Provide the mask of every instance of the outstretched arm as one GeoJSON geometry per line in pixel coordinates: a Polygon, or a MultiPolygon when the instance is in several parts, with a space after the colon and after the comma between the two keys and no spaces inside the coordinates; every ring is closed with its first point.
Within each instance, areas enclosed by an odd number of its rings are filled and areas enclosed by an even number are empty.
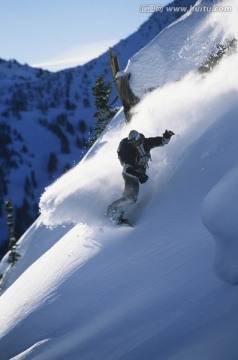
{"type": "Polygon", "coordinates": [[[170,139],[174,134],[174,132],[169,130],[166,130],[163,134],[162,138],[161,136],[147,138],[146,141],[150,149],[153,149],[151,148],[167,145],[170,140],[170,139]]]}

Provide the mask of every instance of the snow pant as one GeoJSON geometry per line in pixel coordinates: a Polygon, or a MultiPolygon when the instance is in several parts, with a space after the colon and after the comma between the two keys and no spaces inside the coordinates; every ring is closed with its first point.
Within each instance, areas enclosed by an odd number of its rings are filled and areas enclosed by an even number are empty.
{"type": "Polygon", "coordinates": [[[124,179],[125,183],[124,191],[123,192],[122,197],[115,201],[108,207],[107,214],[111,219],[112,220],[116,220],[121,216],[122,216],[129,206],[136,202],[138,197],[139,191],[139,181],[136,177],[127,175],[123,173],[122,175],[124,179]]]}

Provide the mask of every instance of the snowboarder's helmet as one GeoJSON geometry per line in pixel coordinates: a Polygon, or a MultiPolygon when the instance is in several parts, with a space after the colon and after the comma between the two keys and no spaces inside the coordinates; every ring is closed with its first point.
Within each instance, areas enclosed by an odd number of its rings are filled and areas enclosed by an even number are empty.
{"type": "Polygon", "coordinates": [[[139,141],[141,136],[140,133],[139,133],[135,130],[131,130],[128,136],[128,141],[133,144],[134,143],[138,142],[139,141]]]}

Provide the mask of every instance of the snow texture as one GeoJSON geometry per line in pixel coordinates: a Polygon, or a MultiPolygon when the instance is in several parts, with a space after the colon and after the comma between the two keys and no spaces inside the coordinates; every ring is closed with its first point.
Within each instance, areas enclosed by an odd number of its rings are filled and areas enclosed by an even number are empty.
{"type": "Polygon", "coordinates": [[[237,186],[238,180],[238,167],[236,166],[221,179],[210,191],[203,202],[202,209],[202,216],[205,225],[214,237],[216,244],[216,257],[215,268],[219,276],[232,284],[238,284],[238,220],[237,222],[238,216],[238,190],[237,186]]]}
{"type": "MultiPolygon", "coordinates": [[[[141,83],[164,84],[151,92],[143,95],[140,103],[135,107],[131,124],[125,126],[122,110],[114,119],[107,130],[81,162],[45,190],[40,201],[41,216],[21,239],[19,245],[23,255],[19,262],[7,272],[3,282],[4,291],[0,299],[0,351],[2,360],[16,359],[53,360],[136,360],[238,360],[237,264],[238,253],[237,204],[237,166],[238,64],[237,53],[224,57],[211,73],[202,76],[195,69],[195,63],[186,70],[186,65],[180,67],[178,54],[184,47],[190,25],[194,43],[206,42],[209,50],[214,48],[218,40],[237,35],[237,4],[232,0],[233,13],[204,13],[197,16],[192,13],[168,28],[130,61],[134,89],[139,89],[141,83]],[[176,133],[167,146],[152,150],[152,161],[148,170],[149,181],[141,187],[139,200],[128,212],[128,217],[136,223],[136,227],[112,227],[102,215],[108,204],[121,195],[123,184],[120,165],[116,153],[119,140],[134,128],[148,136],[161,135],[166,128],[176,133]],[[166,67],[167,57],[161,60],[166,77],[155,71],[152,79],[150,66],[145,66],[144,59],[158,56],[158,49],[165,49],[169,55],[174,51],[177,60],[175,68],[166,67]],[[167,42],[176,27],[179,35],[176,44],[167,42]]],[[[190,50],[190,58],[196,62],[197,51],[194,46],[190,50]]]]}

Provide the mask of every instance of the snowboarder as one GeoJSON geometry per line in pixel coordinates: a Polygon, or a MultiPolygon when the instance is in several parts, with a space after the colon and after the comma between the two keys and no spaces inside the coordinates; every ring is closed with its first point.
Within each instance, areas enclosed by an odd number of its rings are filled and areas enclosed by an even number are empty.
{"type": "Polygon", "coordinates": [[[135,130],[131,130],[127,138],[124,138],[120,143],[118,149],[118,156],[123,168],[122,176],[123,176],[125,182],[125,186],[122,197],[112,203],[108,208],[105,215],[109,217],[112,222],[116,224],[129,224],[129,221],[125,218],[123,216],[128,207],[137,201],[139,190],[139,184],[144,184],[149,178],[146,172],[148,165],[148,161],[151,159],[150,150],[156,147],[163,146],[169,142],[174,133],[167,129],[162,136],[153,137],[147,138],[142,134],[135,130]]]}

